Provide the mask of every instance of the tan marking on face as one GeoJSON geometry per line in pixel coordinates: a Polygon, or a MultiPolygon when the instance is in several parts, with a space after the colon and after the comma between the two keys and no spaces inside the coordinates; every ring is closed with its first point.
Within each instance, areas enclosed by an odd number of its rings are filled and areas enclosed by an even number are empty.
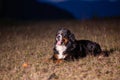
{"type": "Polygon", "coordinates": [[[65,44],[67,44],[69,40],[67,38],[63,38],[64,45],[65,44]]]}

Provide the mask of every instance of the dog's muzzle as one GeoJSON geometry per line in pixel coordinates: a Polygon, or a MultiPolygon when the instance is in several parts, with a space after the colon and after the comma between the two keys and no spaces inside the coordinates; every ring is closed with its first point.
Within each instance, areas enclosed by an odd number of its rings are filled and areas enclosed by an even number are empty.
{"type": "Polygon", "coordinates": [[[57,45],[61,45],[62,43],[62,35],[58,34],[56,37],[57,43],[57,45]]]}
{"type": "Polygon", "coordinates": [[[63,37],[63,36],[59,34],[59,35],[56,36],[57,44],[58,45],[62,45],[65,44],[63,45],[67,44],[68,40],[68,39],[63,37]]]}

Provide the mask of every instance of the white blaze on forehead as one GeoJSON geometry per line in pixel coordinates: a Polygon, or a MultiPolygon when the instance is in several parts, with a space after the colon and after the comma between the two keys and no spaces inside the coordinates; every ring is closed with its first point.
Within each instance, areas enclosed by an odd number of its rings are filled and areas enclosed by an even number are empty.
{"type": "Polygon", "coordinates": [[[62,37],[63,39],[62,35],[62,31],[59,31],[57,37],[56,36],[57,44],[60,45],[61,45],[62,41],[62,37]]]}
{"type": "Polygon", "coordinates": [[[67,49],[65,45],[56,45],[56,49],[58,52],[58,59],[63,59],[67,56],[66,55],[65,56],[63,52],[67,50],[65,49],[67,49]]]}
{"type": "Polygon", "coordinates": [[[62,41],[62,36],[63,35],[59,34],[60,38],[60,41],[62,41]]]}
{"type": "Polygon", "coordinates": [[[61,45],[62,41],[62,35],[58,34],[59,38],[56,37],[57,43],[55,44],[60,45],[61,45]]]}

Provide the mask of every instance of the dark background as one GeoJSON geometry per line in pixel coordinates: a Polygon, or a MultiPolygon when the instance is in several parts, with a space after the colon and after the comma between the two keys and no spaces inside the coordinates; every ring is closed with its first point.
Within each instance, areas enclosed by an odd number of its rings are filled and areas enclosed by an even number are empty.
{"type": "Polygon", "coordinates": [[[115,18],[120,16],[120,1],[116,0],[83,0],[62,0],[62,2],[59,0],[58,1],[58,2],[54,0],[0,0],[0,18],[2,19],[6,19],[23,20],[49,20],[66,19],[85,19],[102,18],[115,18]]]}

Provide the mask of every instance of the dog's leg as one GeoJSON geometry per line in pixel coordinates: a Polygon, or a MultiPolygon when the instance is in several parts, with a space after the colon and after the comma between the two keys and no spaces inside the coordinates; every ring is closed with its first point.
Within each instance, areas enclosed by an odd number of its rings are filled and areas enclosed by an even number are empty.
{"type": "Polygon", "coordinates": [[[56,54],[54,54],[52,60],[53,58],[53,62],[57,64],[59,64],[63,62],[63,59],[58,59],[58,55],[56,54]]]}
{"type": "Polygon", "coordinates": [[[58,59],[54,61],[55,64],[59,64],[63,62],[63,59],[58,59]]]}

